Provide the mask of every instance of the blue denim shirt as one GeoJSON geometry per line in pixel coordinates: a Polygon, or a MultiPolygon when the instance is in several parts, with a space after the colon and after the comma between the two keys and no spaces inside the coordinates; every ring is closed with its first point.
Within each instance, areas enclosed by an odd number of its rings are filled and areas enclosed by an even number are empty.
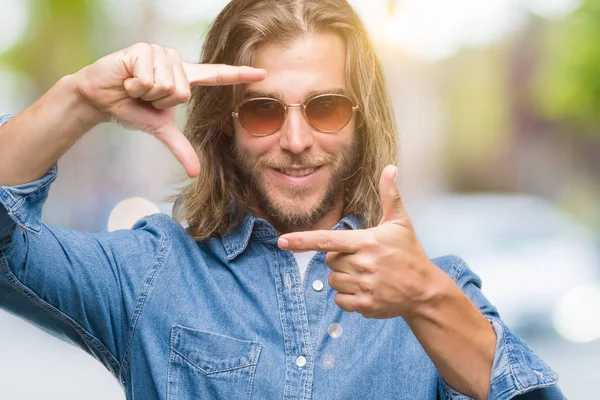
{"type": "MultiPolygon", "coordinates": [[[[336,306],[327,278],[329,271],[322,253],[316,253],[302,282],[293,253],[277,248],[278,232],[266,221],[248,214],[239,227],[228,234],[203,241],[194,241],[181,226],[168,216],[160,213],[140,220],[132,229],[106,233],[85,233],[41,223],[41,210],[57,171],[55,166],[38,181],[12,187],[0,187],[0,307],[87,351],[109,369],[123,386],[128,399],[181,399],[204,398],[235,399],[466,399],[446,384],[403,319],[368,320],[359,314],[345,312],[336,306]],[[311,283],[321,280],[323,287],[311,283]]],[[[480,291],[481,281],[459,257],[449,256],[432,261],[450,276],[492,324],[497,336],[489,398],[508,399],[531,390],[554,386],[558,376],[503,324],[497,312],[480,291]]],[[[348,215],[333,229],[360,229],[359,221],[348,215]]]]}

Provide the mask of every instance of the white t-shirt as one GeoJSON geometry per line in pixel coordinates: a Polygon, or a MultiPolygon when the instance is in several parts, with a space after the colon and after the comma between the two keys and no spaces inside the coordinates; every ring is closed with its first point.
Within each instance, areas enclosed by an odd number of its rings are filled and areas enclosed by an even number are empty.
{"type": "Polygon", "coordinates": [[[306,252],[294,252],[293,254],[295,258],[298,265],[302,281],[304,281],[308,265],[312,259],[317,253],[316,251],[308,251],[306,252]]]}

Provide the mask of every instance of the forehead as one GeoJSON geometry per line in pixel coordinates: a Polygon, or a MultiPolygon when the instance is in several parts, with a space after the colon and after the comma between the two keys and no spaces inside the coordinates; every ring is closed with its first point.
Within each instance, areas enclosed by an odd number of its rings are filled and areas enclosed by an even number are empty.
{"type": "Polygon", "coordinates": [[[267,93],[277,93],[285,101],[290,103],[304,101],[309,93],[317,91],[336,90],[346,90],[345,64],[346,58],[346,50],[344,41],[337,35],[331,34],[312,34],[297,40],[286,46],[274,43],[267,43],[261,46],[256,54],[253,66],[266,69],[267,73],[266,78],[262,81],[248,85],[247,91],[267,93]]]}

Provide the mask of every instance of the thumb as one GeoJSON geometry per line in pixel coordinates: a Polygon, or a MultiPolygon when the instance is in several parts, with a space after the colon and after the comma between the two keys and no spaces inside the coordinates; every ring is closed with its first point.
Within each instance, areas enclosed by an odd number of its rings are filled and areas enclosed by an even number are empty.
{"type": "Polygon", "coordinates": [[[160,128],[152,134],[167,146],[184,168],[187,174],[191,178],[196,177],[200,171],[200,166],[198,157],[192,145],[176,125],[174,121],[171,121],[160,128]]]}
{"type": "Polygon", "coordinates": [[[379,184],[379,192],[383,215],[380,224],[386,222],[396,221],[405,219],[406,215],[400,194],[395,182],[396,175],[398,170],[396,166],[392,165],[388,165],[383,169],[379,184]]]}

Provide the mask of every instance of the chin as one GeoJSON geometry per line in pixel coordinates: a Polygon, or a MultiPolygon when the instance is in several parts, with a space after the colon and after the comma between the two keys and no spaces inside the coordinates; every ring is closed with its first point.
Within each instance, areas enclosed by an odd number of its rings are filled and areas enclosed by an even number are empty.
{"type": "Polygon", "coordinates": [[[267,203],[270,209],[276,211],[280,214],[294,216],[303,218],[308,217],[318,211],[323,202],[323,195],[319,196],[310,195],[304,196],[301,195],[297,196],[290,196],[286,194],[276,193],[270,193],[267,199],[267,203]]]}
{"type": "Polygon", "coordinates": [[[323,190],[317,194],[311,194],[292,196],[279,190],[270,190],[264,194],[263,199],[260,205],[261,209],[265,212],[267,219],[279,229],[285,231],[303,230],[308,229],[317,224],[333,210],[335,203],[329,197],[327,191],[323,190]]]}

